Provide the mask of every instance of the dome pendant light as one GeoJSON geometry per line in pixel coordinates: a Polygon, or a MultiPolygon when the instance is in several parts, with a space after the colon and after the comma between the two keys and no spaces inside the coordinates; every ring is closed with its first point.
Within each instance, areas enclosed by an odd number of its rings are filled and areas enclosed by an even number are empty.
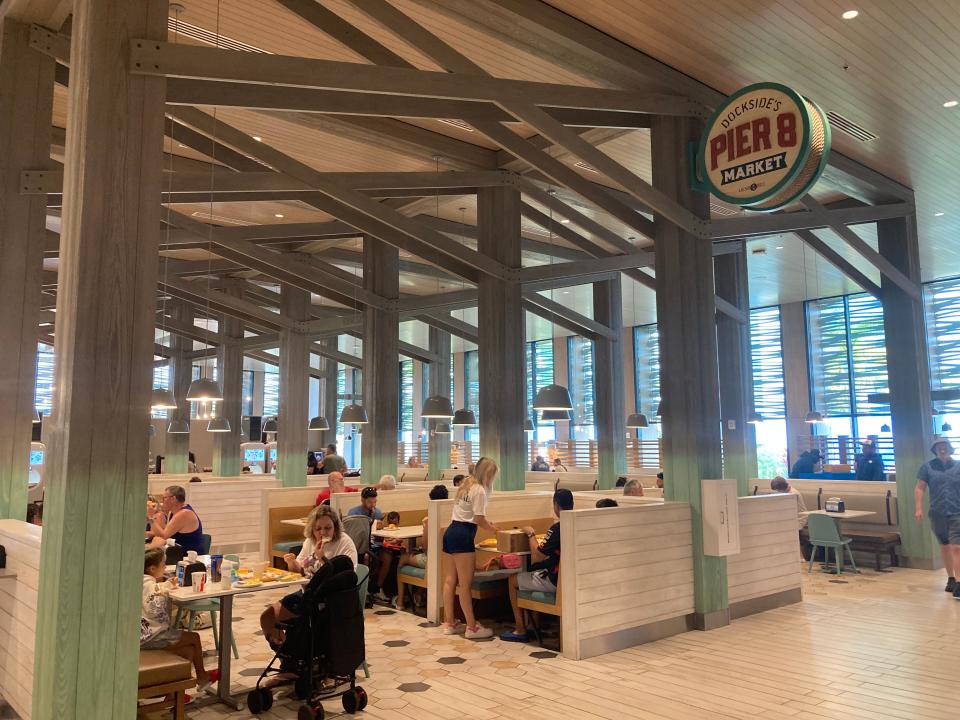
{"type": "Polygon", "coordinates": [[[571,415],[569,410],[563,410],[550,409],[541,411],[541,420],[545,422],[555,422],[559,421],[568,422],[571,420],[571,415]]]}
{"type": "Polygon", "coordinates": [[[805,422],[811,424],[823,422],[824,418],[822,414],[818,411],[812,411],[806,413],[805,422]]]}
{"type": "Polygon", "coordinates": [[[202,378],[192,381],[187,392],[186,399],[191,402],[216,402],[224,400],[223,393],[218,384],[213,379],[202,378]]]}
{"type": "Polygon", "coordinates": [[[573,409],[573,407],[568,389],[560,385],[552,384],[544,387],[539,390],[533,405],[534,410],[549,411],[568,411],[573,409]]]}
{"type": "Polygon", "coordinates": [[[330,430],[329,424],[326,418],[321,416],[318,416],[311,419],[308,426],[308,430],[330,430]]]}
{"type": "Polygon", "coordinates": [[[265,421],[262,428],[262,432],[266,434],[276,434],[278,431],[278,423],[276,418],[272,418],[265,421]]]}
{"type": "Polygon", "coordinates": [[[632,429],[639,428],[647,428],[649,425],[646,415],[642,413],[635,413],[628,416],[628,417],[624,427],[632,429]]]}
{"type": "Polygon", "coordinates": [[[527,417],[524,422],[524,432],[529,433],[534,431],[534,427],[533,422],[531,418],[527,417]]]}
{"type": "Polygon", "coordinates": [[[758,424],[764,421],[763,416],[756,412],[751,413],[746,422],[750,424],[758,424]]]}
{"type": "Polygon", "coordinates": [[[153,393],[151,405],[151,410],[172,410],[177,408],[177,404],[173,393],[167,389],[157,387],[153,389],[153,393]]]}
{"type": "Polygon", "coordinates": [[[448,422],[438,422],[434,430],[434,435],[451,435],[451,428],[448,422]]]}
{"type": "Polygon", "coordinates": [[[34,410],[32,423],[36,424],[41,422],[41,417],[39,411],[35,408],[34,410]]]}
{"type": "Polygon", "coordinates": [[[472,410],[466,408],[458,410],[454,413],[451,425],[454,426],[476,426],[477,422],[475,414],[472,410]]]}
{"type": "Polygon", "coordinates": [[[340,420],[340,424],[350,424],[355,425],[366,424],[369,422],[366,410],[363,406],[354,404],[345,405],[341,413],[340,420]]]}
{"type": "Polygon", "coordinates": [[[208,423],[207,432],[216,433],[227,433],[231,432],[231,426],[228,419],[222,416],[211,417],[208,423]]]}
{"type": "Polygon", "coordinates": [[[173,420],[168,424],[167,431],[168,434],[190,434],[190,425],[188,421],[180,419],[182,420],[173,420]]]}
{"type": "Polygon", "coordinates": [[[441,419],[448,420],[455,416],[450,399],[439,395],[435,395],[427,398],[424,402],[420,417],[427,419],[441,419]]]}

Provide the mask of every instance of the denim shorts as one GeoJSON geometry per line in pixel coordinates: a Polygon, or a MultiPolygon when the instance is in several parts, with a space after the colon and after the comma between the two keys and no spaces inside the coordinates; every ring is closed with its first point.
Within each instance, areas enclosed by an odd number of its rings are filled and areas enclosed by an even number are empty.
{"type": "Polygon", "coordinates": [[[450,554],[473,553],[476,551],[475,544],[475,539],[477,531],[477,525],[474,523],[459,521],[452,521],[450,525],[446,530],[443,537],[443,552],[450,554]]]}

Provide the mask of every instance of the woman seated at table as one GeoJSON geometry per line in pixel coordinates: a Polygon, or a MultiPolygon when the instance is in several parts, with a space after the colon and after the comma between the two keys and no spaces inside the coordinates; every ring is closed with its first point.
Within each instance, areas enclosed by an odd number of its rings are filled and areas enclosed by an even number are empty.
{"type": "MultiPolygon", "coordinates": [[[[311,579],[319,568],[337,556],[344,555],[350,558],[356,570],[358,562],[357,550],[352,540],[343,530],[338,514],[329,505],[321,505],[314,508],[308,517],[304,533],[305,541],[299,556],[288,552],[283,558],[291,572],[298,572],[311,579]]],[[[261,615],[261,627],[265,637],[274,649],[283,644],[283,632],[277,627],[278,623],[289,620],[300,614],[303,591],[299,590],[288,595],[265,609],[261,615]]]]}

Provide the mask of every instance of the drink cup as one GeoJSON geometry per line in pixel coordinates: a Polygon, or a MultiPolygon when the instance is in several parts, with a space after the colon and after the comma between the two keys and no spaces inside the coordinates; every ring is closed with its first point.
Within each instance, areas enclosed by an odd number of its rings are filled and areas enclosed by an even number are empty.
{"type": "Polygon", "coordinates": [[[201,593],[205,591],[206,587],[207,573],[205,572],[195,572],[191,573],[191,583],[194,593],[201,593]]]}
{"type": "Polygon", "coordinates": [[[221,578],[221,569],[223,561],[223,554],[214,554],[210,556],[210,578],[211,582],[220,582],[221,578]]]}
{"type": "Polygon", "coordinates": [[[221,589],[230,589],[232,586],[233,578],[233,574],[235,570],[235,564],[231,561],[223,560],[221,567],[221,589]]]}
{"type": "Polygon", "coordinates": [[[188,551],[187,554],[187,558],[192,562],[196,561],[198,555],[196,551],[188,551]]]}

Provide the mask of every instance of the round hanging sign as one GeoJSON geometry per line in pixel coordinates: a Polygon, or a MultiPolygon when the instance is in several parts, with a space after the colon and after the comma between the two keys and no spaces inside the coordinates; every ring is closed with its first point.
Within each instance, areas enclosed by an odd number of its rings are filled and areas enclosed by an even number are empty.
{"type": "Polygon", "coordinates": [[[771,211],[781,208],[805,194],[817,180],[826,166],[831,140],[828,118],[818,106],[784,85],[773,83],[759,83],[741,89],[716,110],[708,122],[700,144],[697,164],[699,178],[707,190],[724,201],[751,209],[771,211]]]}

